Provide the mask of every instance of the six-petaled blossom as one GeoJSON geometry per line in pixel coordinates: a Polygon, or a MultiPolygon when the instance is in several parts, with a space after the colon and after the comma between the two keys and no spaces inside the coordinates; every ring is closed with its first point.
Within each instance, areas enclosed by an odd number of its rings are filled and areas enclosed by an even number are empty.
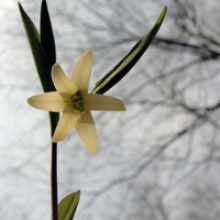
{"type": "Polygon", "coordinates": [[[52,69],[52,79],[57,91],[49,92],[31,97],[27,101],[32,107],[53,112],[63,112],[55,131],[52,140],[54,142],[59,142],[65,138],[74,127],[83,143],[90,153],[95,153],[97,148],[97,136],[94,121],[90,111],[93,110],[99,110],[122,111],[126,109],[122,101],[116,98],[104,95],[88,93],[88,89],[92,62],[92,55],[91,51],[86,51],[77,61],[71,73],[70,78],[67,77],[61,67],[56,62],[52,69]]]}

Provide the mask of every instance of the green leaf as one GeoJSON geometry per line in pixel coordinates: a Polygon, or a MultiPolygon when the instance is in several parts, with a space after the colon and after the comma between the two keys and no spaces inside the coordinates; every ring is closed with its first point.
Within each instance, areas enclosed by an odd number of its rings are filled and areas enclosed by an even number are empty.
{"type": "Polygon", "coordinates": [[[24,26],[28,40],[30,45],[34,60],[42,85],[44,91],[46,92],[55,90],[51,77],[51,68],[54,63],[51,62],[45,50],[40,41],[40,35],[32,21],[23,9],[20,3],[19,4],[19,8],[24,26]]]}
{"type": "Polygon", "coordinates": [[[52,138],[53,136],[53,135],[56,129],[57,123],[58,125],[59,117],[59,113],[55,112],[49,112],[50,126],[50,133],[52,138]]]}
{"type": "MultiPolygon", "coordinates": [[[[24,10],[19,2],[19,8],[24,26],[26,33],[30,46],[35,64],[38,73],[44,92],[52,91],[56,90],[52,81],[51,72],[52,65],[56,62],[56,58],[55,43],[54,37],[51,24],[47,7],[45,0],[43,0],[41,8],[41,36],[34,24],[30,18],[24,10]]],[[[49,112],[50,123],[51,127],[51,135],[52,137],[59,119],[59,113],[49,112]]]]}
{"type": "Polygon", "coordinates": [[[80,197],[80,191],[78,191],[73,193],[72,193],[67,196],[63,199],[61,201],[58,205],[58,220],[72,220],[75,214],[80,197]]]}
{"type": "Polygon", "coordinates": [[[53,62],[53,65],[56,61],[56,56],[55,41],[53,32],[52,27],[48,10],[46,2],[46,0],[44,0],[42,1],[41,12],[40,27],[41,39],[41,43],[47,54],[52,64],[53,62]]]}
{"type": "Polygon", "coordinates": [[[117,83],[128,73],[141,57],[148,47],[152,42],[160,27],[163,21],[166,14],[167,8],[168,7],[165,7],[159,16],[157,20],[151,30],[140,39],[133,47],[116,65],[101,79],[97,82],[96,83],[94,88],[91,93],[98,93],[102,94],[109,90],[112,87],[117,83]]]}

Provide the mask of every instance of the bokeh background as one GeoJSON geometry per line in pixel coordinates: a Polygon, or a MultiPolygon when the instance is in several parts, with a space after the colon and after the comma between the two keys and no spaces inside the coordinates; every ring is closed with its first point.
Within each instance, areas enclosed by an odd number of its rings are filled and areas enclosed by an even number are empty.
{"type": "MultiPolygon", "coordinates": [[[[74,131],[59,145],[58,154],[59,200],[68,194],[79,189],[81,190],[81,198],[75,219],[115,219],[178,220],[218,220],[220,215],[220,145],[220,15],[219,0],[156,0],[126,0],[95,0],[91,1],[47,0],[55,35],[57,51],[57,61],[68,74],[76,60],[87,48],[93,51],[93,66],[90,87],[112,67],[152,26],[165,5],[169,8],[162,27],[153,43],[138,63],[123,80],[107,93],[123,100],[127,108],[126,112],[94,112],[99,140],[98,153],[93,156],[87,152],[74,131]]],[[[43,111],[39,111],[28,106],[26,102],[27,98],[42,91],[21,20],[18,8],[18,2],[14,0],[0,1],[0,123],[0,213],[1,219],[13,220],[50,219],[50,146],[48,115],[43,111]]],[[[21,0],[22,5],[38,27],[41,0],[21,0]]]]}

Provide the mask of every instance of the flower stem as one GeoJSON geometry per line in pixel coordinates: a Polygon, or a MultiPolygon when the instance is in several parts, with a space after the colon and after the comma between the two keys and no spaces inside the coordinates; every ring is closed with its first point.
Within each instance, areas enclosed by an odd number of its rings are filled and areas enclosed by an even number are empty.
{"type": "Polygon", "coordinates": [[[58,210],[57,208],[58,200],[57,191],[58,193],[57,180],[57,143],[52,142],[51,145],[51,220],[58,220],[58,210]]]}
{"type": "MultiPolygon", "coordinates": [[[[57,175],[57,143],[55,143],[51,141],[51,168],[50,172],[51,186],[51,220],[58,220],[58,207],[57,209],[58,203],[58,194],[57,175]]],[[[50,123],[51,131],[51,136],[52,138],[54,133],[59,120],[59,113],[49,112],[50,123]]]]}

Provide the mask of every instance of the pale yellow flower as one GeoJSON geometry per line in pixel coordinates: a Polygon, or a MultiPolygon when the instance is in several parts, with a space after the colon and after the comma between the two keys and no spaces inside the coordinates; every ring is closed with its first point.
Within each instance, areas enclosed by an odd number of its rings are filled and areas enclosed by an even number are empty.
{"type": "Polygon", "coordinates": [[[56,63],[52,69],[52,79],[57,91],[53,92],[49,92],[31,97],[27,101],[32,107],[53,112],[61,112],[63,113],[58,123],[52,139],[53,142],[59,142],[65,138],[74,127],[83,143],[90,153],[95,153],[97,148],[97,137],[95,125],[90,110],[99,110],[122,111],[126,109],[122,101],[113,97],[97,94],[89,94],[88,90],[92,61],[92,55],[91,51],[86,51],[77,61],[71,73],[70,78],[67,77],[61,67],[56,63]]]}

